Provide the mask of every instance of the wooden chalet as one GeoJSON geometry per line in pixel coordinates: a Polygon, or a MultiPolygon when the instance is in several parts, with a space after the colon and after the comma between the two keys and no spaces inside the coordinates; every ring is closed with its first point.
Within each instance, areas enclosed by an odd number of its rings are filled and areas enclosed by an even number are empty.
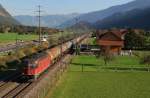
{"type": "Polygon", "coordinates": [[[108,31],[104,30],[106,31],[98,31],[97,34],[97,42],[99,46],[100,44],[101,50],[101,51],[107,53],[105,52],[113,54],[118,54],[118,55],[120,54],[122,49],[124,46],[124,35],[125,35],[127,31],[125,30],[116,30],[108,31]]]}

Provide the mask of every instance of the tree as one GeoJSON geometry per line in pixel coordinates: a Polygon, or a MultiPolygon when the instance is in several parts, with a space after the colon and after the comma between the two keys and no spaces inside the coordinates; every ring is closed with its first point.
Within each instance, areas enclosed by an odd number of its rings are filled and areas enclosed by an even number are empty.
{"type": "Polygon", "coordinates": [[[5,33],[6,25],[1,25],[0,28],[0,33],[5,33]]]}
{"type": "Polygon", "coordinates": [[[79,44],[78,46],[76,43],[75,48],[76,55],[80,55],[80,51],[79,44]]]}
{"type": "Polygon", "coordinates": [[[100,52],[96,53],[96,57],[98,58],[102,57],[104,61],[105,65],[106,65],[115,58],[113,56],[110,52],[110,47],[108,46],[104,47],[106,48],[102,48],[100,52]]]}
{"type": "Polygon", "coordinates": [[[133,31],[134,30],[129,30],[129,34],[128,32],[125,36],[125,48],[128,49],[143,49],[145,46],[146,39],[145,38],[142,34],[138,34],[133,31]]]}

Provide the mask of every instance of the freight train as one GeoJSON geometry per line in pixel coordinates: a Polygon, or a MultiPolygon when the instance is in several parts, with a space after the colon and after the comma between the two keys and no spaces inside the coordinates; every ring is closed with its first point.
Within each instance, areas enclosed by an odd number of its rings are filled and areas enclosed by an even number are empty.
{"type": "Polygon", "coordinates": [[[22,72],[23,76],[24,77],[30,80],[35,80],[44,72],[57,61],[57,59],[61,57],[63,54],[69,50],[70,50],[71,47],[77,43],[78,43],[88,35],[83,35],[79,37],[78,37],[67,42],[63,43],[60,45],[54,47],[50,49],[47,49],[46,51],[39,53],[36,54],[23,60],[24,67],[22,72]]]}

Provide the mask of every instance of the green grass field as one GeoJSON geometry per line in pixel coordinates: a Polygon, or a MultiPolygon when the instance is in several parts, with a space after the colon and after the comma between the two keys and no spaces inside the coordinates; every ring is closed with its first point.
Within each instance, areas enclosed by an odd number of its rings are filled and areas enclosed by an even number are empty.
{"type": "Polygon", "coordinates": [[[28,35],[30,34],[26,35],[19,35],[16,33],[0,33],[0,44],[1,44],[5,43],[4,44],[8,43],[12,43],[16,41],[16,38],[20,40],[28,41],[29,40],[33,40],[38,38],[38,35],[28,35]]]}
{"type": "Polygon", "coordinates": [[[150,94],[149,92],[150,90],[149,83],[150,85],[150,73],[148,73],[126,72],[119,73],[113,72],[68,72],[66,76],[62,79],[60,84],[56,88],[51,98],[149,98],[150,94]]]}
{"type": "MultiPolygon", "coordinates": [[[[20,40],[27,41],[38,39],[38,35],[32,35],[34,34],[30,35],[32,34],[24,35],[19,35],[16,33],[0,33],[0,45],[5,45],[7,43],[13,43],[17,40],[16,39],[20,40]]],[[[52,34],[51,37],[57,40],[62,36],[65,38],[67,36],[72,34],[74,33],[68,32],[61,32],[63,33],[59,32],[58,33],[52,34]]]]}
{"type": "Polygon", "coordinates": [[[82,67],[81,69],[81,65],[85,66],[84,67],[84,71],[92,71],[90,70],[94,71],[101,70],[102,67],[126,67],[124,68],[129,67],[147,67],[147,65],[143,65],[139,63],[140,58],[133,56],[120,56],[114,57],[114,60],[109,62],[106,66],[104,63],[103,58],[99,58],[98,60],[95,56],[86,56],[82,55],[84,56],[78,56],[74,57],[74,58],[70,67],[70,70],[73,71],[81,71],[82,67]]]}
{"type": "MultiPolygon", "coordinates": [[[[150,94],[149,92],[150,90],[150,85],[149,87],[150,81],[150,74],[149,72],[135,71],[121,71],[123,72],[117,71],[118,72],[105,70],[101,71],[97,69],[102,67],[100,66],[105,66],[103,60],[101,59],[97,59],[93,56],[75,56],[73,60],[67,73],[62,77],[57,86],[52,94],[48,94],[47,98],[149,98],[150,94]],[[82,64],[86,65],[83,72],[81,71],[82,67],[81,66],[82,64]]],[[[140,66],[142,67],[146,65],[140,65],[137,57],[121,56],[115,58],[116,59],[107,65],[108,66],[122,66],[122,67],[126,66],[130,67],[131,66],[136,66],[134,67],[140,66]]]]}

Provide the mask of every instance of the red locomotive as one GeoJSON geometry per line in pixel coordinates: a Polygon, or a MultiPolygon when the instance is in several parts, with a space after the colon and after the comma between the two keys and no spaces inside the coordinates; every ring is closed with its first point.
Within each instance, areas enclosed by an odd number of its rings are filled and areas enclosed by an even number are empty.
{"type": "Polygon", "coordinates": [[[23,76],[28,78],[29,79],[35,79],[41,74],[47,70],[52,64],[53,66],[53,64],[60,55],[61,57],[61,53],[65,53],[68,49],[70,49],[72,45],[81,41],[85,36],[84,34],[83,36],[81,36],[72,40],[62,44],[63,45],[59,45],[47,50],[44,52],[33,55],[31,57],[24,60],[24,63],[23,76]]]}

